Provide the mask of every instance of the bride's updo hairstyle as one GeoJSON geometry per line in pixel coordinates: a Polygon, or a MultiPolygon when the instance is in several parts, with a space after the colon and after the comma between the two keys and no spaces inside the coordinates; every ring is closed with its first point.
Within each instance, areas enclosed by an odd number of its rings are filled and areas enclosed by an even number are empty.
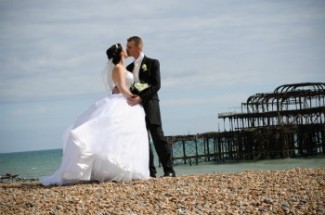
{"type": "Polygon", "coordinates": [[[111,47],[107,49],[106,53],[109,60],[113,59],[112,60],[113,64],[115,64],[115,65],[120,62],[121,58],[120,53],[121,53],[123,49],[120,43],[118,43],[111,46],[111,47]]]}

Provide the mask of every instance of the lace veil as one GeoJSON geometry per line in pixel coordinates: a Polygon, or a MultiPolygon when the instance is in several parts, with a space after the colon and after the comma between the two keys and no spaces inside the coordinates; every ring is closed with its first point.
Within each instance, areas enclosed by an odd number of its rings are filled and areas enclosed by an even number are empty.
{"type": "Polygon", "coordinates": [[[106,90],[111,91],[112,91],[115,85],[112,79],[112,72],[115,65],[113,64],[112,59],[109,59],[109,60],[106,65],[103,71],[103,79],[106,90]]]}

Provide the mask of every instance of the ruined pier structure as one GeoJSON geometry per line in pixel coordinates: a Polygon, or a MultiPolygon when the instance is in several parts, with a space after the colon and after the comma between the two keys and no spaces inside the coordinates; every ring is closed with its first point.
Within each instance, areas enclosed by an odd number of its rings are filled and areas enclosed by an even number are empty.
{"type": "Polygon", "coordinates": [[[213,132],[191,135],[168,136],[167,138],[173,145],[175,163],[197,163],[203,161],[213,161],[222,162],[226,160],[240,160],[263,159],[294,157],[300,157],[308,155],[312,155],[325,154],[325,83],[312,83],[308,82],[282,85],[278,87],[271,93],[258,93],[248,98],[246,102],[241,103],[241,113],[219,113],[218,117],[224,125],[225,130],[221,132],[213,132]]]}

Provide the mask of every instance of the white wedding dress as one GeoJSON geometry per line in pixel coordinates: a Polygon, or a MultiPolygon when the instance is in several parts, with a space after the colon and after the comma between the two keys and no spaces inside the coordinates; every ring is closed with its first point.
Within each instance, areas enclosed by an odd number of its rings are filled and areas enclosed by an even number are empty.
{"type": "MultiPolygon", "coordinates": [[[[121,94],[113,94],[102,99],[90,106],[88,110],[78,117],[74,124],[65,132],[63,139],[63,158],[60,166],[53,175],[41,177],[39,180],[44,185],[59,185],[75,183],[82,181],[89,181],[93,180],[102,181],[128,181],[140,179],[149,179],[149,152],[148,135],[145,123],[145,114],[142,105],[129,106],[125,97],[121,94]]],[[[127,71],[127,82],[130,86],[133,82],[133,75],[127,71]]]]}

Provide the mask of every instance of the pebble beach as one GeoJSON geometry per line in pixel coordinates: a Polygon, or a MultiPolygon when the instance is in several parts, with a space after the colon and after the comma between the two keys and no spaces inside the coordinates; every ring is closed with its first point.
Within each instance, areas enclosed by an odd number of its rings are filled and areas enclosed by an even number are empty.
{"type": "Polygon", "coordinates": [[[36,181],[4,182],[0,183],[0,214],[325,214],[325,168],[293,168],[285,170],[254,170],[231,173],[222,173],[187,175],[179,175],[174,178],[159,178],[147,180],[120,183],[112,182],[93,182],[81,183],[73,185],[44,187],[36,181]]]}

